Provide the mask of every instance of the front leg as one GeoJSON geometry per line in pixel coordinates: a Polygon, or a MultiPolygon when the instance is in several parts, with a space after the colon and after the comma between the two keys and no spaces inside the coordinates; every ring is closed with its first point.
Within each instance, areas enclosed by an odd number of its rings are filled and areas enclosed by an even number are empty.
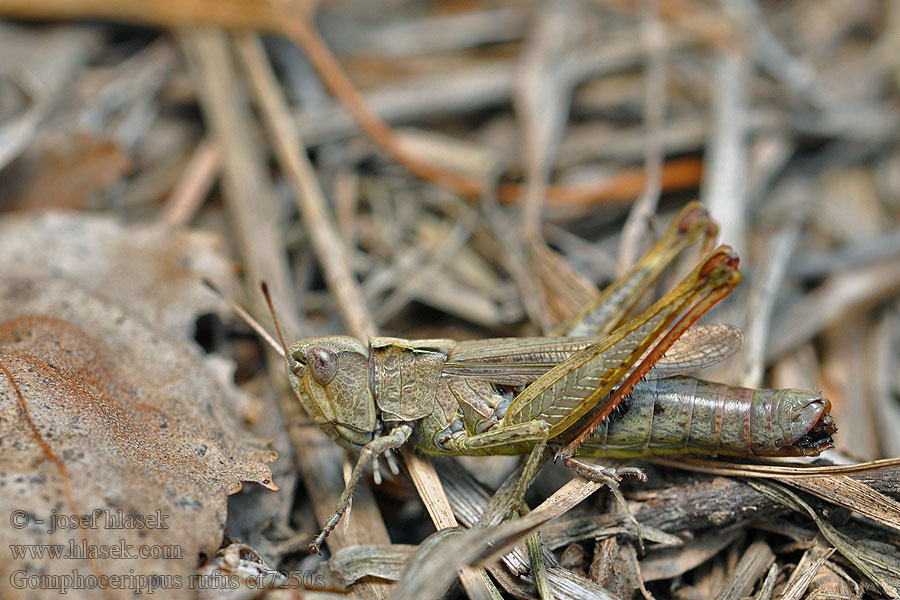
{"type": "Polygon", "coordinates": [[[341,495],[335,511],[326,523],[322,530],[309,547],[311,553],[319,553],[319,548],[329,534],[336,526],[350,505],[353,491],[360,480],[367,465],[377,456],[388,451],[399,447],[409,439],[413,429],[405,423],[394,428],[387,434],[374,439],[363,446],[358,459],[341,495]]]}

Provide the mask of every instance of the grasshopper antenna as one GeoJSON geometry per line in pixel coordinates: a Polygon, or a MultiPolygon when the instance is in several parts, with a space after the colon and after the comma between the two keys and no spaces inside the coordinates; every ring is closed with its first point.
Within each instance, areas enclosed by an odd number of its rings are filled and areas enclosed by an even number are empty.
{"type": "MultiPolygon", "coordinates": [[[[260,323],[253,318],[244,308],[232,300],[226,297],[222,291],[209,280],[205,278],[202,281],[205,286],[227,303],[229,307],[251,327],[255,332],[278,352],[285,359],[287,355],[282,336],[282,345],[279,345],[263,327],[260,323]]],[[[281,337],[281,333],[276,319],[276,329],[281,337]]],[[[271,310],[271,301],[268,302],[271,310]]]]}
{"type": "Polygon", "coordinates": [[[275,312],[274,305],[269,292],[268,286],[265,280],[260,280],[260,286],[263,294],[271,314],[276,331],[281,344],[281,351],[282,355],[287,361],[293,365],[297,361],[292,357],[291,357],[275,312]]]}

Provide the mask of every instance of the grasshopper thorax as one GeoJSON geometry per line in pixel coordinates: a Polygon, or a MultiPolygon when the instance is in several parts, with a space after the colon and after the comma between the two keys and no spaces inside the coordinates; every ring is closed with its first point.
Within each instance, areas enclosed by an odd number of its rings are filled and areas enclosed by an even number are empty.
{"type": "Polygon", "coordinates": [[[375,436],[377,421],[377,412],[372,392],[369,386],[369,352],[366,345],[353,337],[336,335],[310,338],[294,343],[288,348],[287,373],[294,391],[307,413],[334,441],[347,448],[358,450],[375,436]]]}

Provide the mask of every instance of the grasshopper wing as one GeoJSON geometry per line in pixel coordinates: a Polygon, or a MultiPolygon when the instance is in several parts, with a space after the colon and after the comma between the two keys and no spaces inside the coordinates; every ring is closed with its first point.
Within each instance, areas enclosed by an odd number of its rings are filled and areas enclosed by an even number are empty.
{"type": "MultiPolygon", "coordinates": [[[[443,369],[443,374],[448,375],[482,379],[503,385],[525,385],[532,382],[547,371],[598,340],[595,336],[568,337],[497,338],[459,342],[449,355],[443,369]]],[[[694,325],[684,333],[646,375],[647,379],[660,379],[693,372],[719,363],[731,357],[742,345],[743,335],[739,328],[726,324],[694,325]]]]}
{"type": "Polygon", "coordinates": [[[504,385],[525,385],[535,380],[547,371],[576,353],[597,341],[596,337],[533,337],[529,338],[499,338],[459,342],[449,356],[444,365],[443,374],[447,375],[481,379],[504,385]]]}
{"type": "Polygon", "coordinates": [[[712,324],[710,325],[695,325],[685,331],[653,366],[644,377],[648,379],[660,379],[687,374],[712,366],[730,358],[742,345],[743,335],[740,329],[734,326],[725,324],[712,324]]]}

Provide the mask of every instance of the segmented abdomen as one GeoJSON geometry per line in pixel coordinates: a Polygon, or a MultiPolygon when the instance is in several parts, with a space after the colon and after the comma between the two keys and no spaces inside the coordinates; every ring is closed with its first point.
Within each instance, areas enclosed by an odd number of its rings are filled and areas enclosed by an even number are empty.
{"type": "Polygon", "coordinates": [[[834,432],[829,415],[830,402],[815,393],[796,389],[760,390],[729,386],[687,377],[643,381],[636,385],[617,411],[598,427],[581,447],[578,455],[630,458],[645,455],[700,454],[714,454],[744,456],[759,455],[815,455],[831,446],[830,434],[834,432]]]}

